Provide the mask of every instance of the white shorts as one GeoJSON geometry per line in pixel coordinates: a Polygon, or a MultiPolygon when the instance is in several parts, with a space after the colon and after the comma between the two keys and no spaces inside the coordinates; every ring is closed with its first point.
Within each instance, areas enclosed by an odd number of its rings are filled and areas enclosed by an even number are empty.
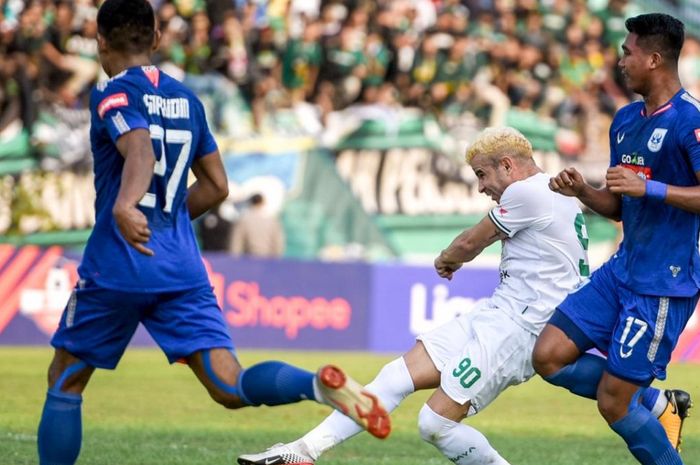
{"type": "Polygon", "coordinates": [[[482,305],[448,323],[417,337],[424,345],[435,366],[441,373],[440,386],[449,397],[460,404],[470,401],[472,407],[469,411],[470,416],[486,408],[505,388],[525,382],[534,375],[531,359],[534,346],[537,336],[518,325],[502,310],[486,305],[482,305]]]}

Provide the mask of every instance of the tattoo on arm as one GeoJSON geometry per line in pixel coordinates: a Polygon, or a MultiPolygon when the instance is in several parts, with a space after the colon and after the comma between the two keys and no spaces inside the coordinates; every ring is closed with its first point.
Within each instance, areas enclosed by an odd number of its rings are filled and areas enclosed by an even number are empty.
{"type": "Polygon", "coordinates": [[[495,229],[493,233],[489,239],[492,240],[502,239],[503,234],[500,230],[496,229],[495,229]]]}

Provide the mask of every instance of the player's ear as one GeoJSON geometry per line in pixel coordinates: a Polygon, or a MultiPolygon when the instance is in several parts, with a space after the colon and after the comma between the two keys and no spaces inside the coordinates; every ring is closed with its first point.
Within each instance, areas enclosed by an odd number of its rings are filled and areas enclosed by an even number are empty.
{"type": "Polygon", "coordinates": [[[663,66],[664,60],[663,56],[658,52],[654,52],[650,55],[649,60],[649,65],[650,69],[655,69],[660,67],[663,66]]]}
{"type": "Polygon", "coordinates": [[[161,33],[159,29],[156,29],[154,34],[154,38],[152,47],[152,51],[155,52],[159,47],[160,42],[161,38],[161,33]]]}
{"type": "Polygon", "coordinates": [[[108,48],[106,39],[99,32],[98,31],[96,41],[97,39],[98,50],[100,54],[102,54],[106,52],[108,48]]]}
{"type": "Polygon", "coordinates": [[[505,156],[501,158],[499,162],[508,175],[509,174],[510,174],[513,168],[513,161],[510,156],[505,156]]]}

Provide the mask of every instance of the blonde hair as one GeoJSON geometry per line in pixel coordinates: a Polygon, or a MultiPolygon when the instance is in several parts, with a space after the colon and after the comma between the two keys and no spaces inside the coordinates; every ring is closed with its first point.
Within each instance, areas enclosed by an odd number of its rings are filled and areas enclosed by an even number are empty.
{"type": "Polygon", "coordinates": [[[480,154],[485,156],[494,158],[496,160],[505,155],[526,158],[533,158],[532,145],[523,134],[514,128],[510,127],[491,127],[483,130],[471,146],[466,150],[466,161],[469,165],[475,156],[480,154]]]}

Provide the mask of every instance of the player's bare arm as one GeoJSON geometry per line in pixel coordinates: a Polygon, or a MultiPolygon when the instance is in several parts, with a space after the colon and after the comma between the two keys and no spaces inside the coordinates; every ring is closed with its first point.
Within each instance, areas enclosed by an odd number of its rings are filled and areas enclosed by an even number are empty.
{"type": "Polygon", "coordinates": [[[189,187],[188,194],[187,204],[190,216],[193,219],[198,217],[227,198],[228,194],[228,182],[225,170],[219,151],[215,151],[195,160],[192,165],[192,170],[196,178],[196,182],[189,187]]]}
{"type": "Polygon", "coordinates": [[[620,194],[612,192],[609,188],[609,185],[600,189],[596,189],[585,182],[582,175],[575,168],[571,167],[564,170],[550,180],[549,188],[553,191],[568,196],[576,197],[589,208],[603,216],[619,222],[621,215],[621,201],[620,194]]]}
{"type": "Polygon", "coordinates": [[[486,215],[478,224],[471,228],[464,231],[455,238],[448,247],[441,252],[434,262],[434,266],[439,276],[451,280],[453,273],[459,269],[463,263],[471,261],[483,251],[488,246],[499,240],[505,239],[507,235],[497,228],[491,219],[486,215]]]}
{"type": "Polygon", "coordinates": [[[127,242],[142,254],[151,256],[155,253],[145,246],[151,235],[146,216],[137,207],[138,203],[146,193],[150,185],[155,163],[155,157],[149,132],[145,129],[136,129],[125,134],[118,139],[116,145],[120,153],[125,158],[119,192],[112,211],[117,225],[122,235],[127,242]]]}

